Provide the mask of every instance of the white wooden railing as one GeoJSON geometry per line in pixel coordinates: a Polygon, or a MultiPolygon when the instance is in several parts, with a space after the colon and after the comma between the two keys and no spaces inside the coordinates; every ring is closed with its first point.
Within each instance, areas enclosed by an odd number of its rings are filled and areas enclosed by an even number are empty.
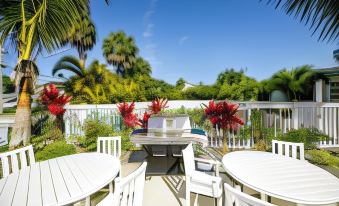
{"type": "MultiPolygon", "coordinates": [[[[275,137],[279,131],[286,132],[291,129],[297,129],[302,127],[309,128],[316,128],[330,137],[329,140],[319,142],[319,147],[339,147],[339,103],[327,103],[305,102],[237,102],[239,105],[240,115],[248,126],[250,123],[250,117],[253,110],[259,110],[264,112],[263,119],[265,128],[274,128],[275,137]]],[[[107,104],[103,105],[66,105],[65,122],[66,137],[73,135],[83,135],[83,125],[86,119],[91,116],[96,117],[109,124],[116,129],[120,128],[121,121],[115,104],[107,104]]],[[[169,110],[184,107],[188,109],[196,108],[200,108],[202,103],[208,104],[209,101],[189,100],[168,101],[169,110]]],[[[228,142],[230,148],[249,148],[253,146],[253,138],[249,137],[244,140],[230,133],[228,142]]],[[[222,145],[221,138],[221,134],[217,135],[209,134],[209,144],[213,147],[218,147],[222,145]]],[[[141,117],[150,102],[137,102],[135,112],[141,117]]]]}

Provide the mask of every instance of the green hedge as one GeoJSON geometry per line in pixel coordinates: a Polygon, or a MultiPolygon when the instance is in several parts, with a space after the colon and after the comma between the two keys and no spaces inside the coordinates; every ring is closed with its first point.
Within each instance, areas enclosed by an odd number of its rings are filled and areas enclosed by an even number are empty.
{"type": "Polygon", "coordinates": [[[339,168],[339,158],[331,155],[330,152],[322,149],[321,150],[317,150],[313,149],[315,150],[310,150],[306,152],[307,156],[308,156],[308,160],[312,163],[319,165],[324,165],[333,166],[339,168]]]}
{"type": "Polygon", "coordinates": [[[62,140],[58,140],[48,145],[42,149],[42,150],[35,153],[35,157],[37,161],[41,161],[50,159],[62,156],[74,154],[76,153],[76,149],[74,145],[70,144],[67,144],[66,141],[62,140]]]}
{"type": "Polygon", "coordinates": [[[304,143],[305,150],[306,149],[315,149],[319,141],[322,140],[328,139],[328,136],[322,133],[318,130],[314,128],[311,129],[307,128],[303,128],[295,130],[290,130],[290,131],[284,134],[282,134],[277,138],[283,141],[293,142],[304,143]]]}

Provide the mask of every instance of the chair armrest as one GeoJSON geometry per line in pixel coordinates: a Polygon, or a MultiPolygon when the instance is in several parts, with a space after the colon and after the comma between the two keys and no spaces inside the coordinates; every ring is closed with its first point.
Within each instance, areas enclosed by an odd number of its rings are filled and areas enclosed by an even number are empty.
{"type": "Polygon", "coordinates": [[[210,164],[216,165],[220,165],[220,163],[216,161],[210,159],[196,158],[195,156],[194,160],[200,162],[210,164]]]}
{"type": "Polygon", "coordinates": [[[219,176],[219,166],[221,165],[220,162],[209,159],[195,158],[195,162],[196,161],[200,162],[214,165],[215,172],[216,174],[214,175],[219,176]]]}

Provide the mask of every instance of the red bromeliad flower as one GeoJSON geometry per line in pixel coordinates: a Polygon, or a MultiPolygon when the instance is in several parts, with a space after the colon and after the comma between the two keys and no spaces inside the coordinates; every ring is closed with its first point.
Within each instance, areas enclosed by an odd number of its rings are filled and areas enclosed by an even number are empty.
{"type": "Polygon", "coordinates": [[[130,114],[128,115],[123,117],[123,121],[126,127],[133,128],[137,126],[142,126],[142,124],[139,120],[136,114],[130,114]]]}
{"type": "Polygon", "coordinates": [[[47,106],[48,109],[52,115],[58,116],[62,116],[65,112],[64,106],[68,103],[69,103],[72,97],[65,94],[61,94],[54,84],[50,84],[46,86],[45,86],[40,97],[42,103],[47,106]]]}
{"type": "Polygon", "coordinates": [[[244,123],[242,119],[237,115],[239,106],[230,102],[226,101],[215,103],[214,101],[210,101],[208,106],[204,105],[205,108],[204,111],[205,116],[209,119],[214,126],[218,125],[222,129],[234,131],[238,129],[239,125],[243,125],[244,123]]]}
{"type": "Polygon", "coordinates": [[[148,121],[151,115],[152,114],[150,114],[146,112],[144,112],[142,122],[142,128],[146,129],[148,126],[148,121]]]}
{"type": "Polygon", "coordinates": [[[130,105],[126,102],[122,102],[122,103],[117,104],[118,109],[122,117],[127,116],[133,113],[135,107],[135,103],[133,101],[130,105]]]}
{"type": "Polygon", "coordinates": [[[137,126],[141,126],[142,124],[139,120],[136,114],[133,113],[135,107],[135,103],[133,102],[129,105],[128,103],[124,102],[123,103],[117,104],[118,109],[123,119],[124,125],[129,128],[133,128],[137,126]]]}
{"type": "Polygon", "coordinates": [[[151,114],[157,114],[164,109],[168,107],[167,105],[168,101],[167,99],[157,98],[156,98],[152,101],[151,105],[148,106],[150,111],[151,111],[151,114]]]}

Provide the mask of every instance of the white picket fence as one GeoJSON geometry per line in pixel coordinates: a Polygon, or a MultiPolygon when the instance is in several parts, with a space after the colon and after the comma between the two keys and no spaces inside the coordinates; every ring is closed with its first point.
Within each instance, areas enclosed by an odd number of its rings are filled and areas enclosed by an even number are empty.
{"type": "MultiPolygon", "coordinates": [[[[286,132],[291,129],[297,129],[302,127],[309,128],[316,128],[330,137],[330,139],[325,141],[319,142],[319,147],[339,147],[339,103],[327,103],[305,102],[283,102],[279,103],[275,102],[237,102],[240,106],[240,115],[248,126],[250,123],[250,117],[253,110],[259,110],[264,112],[263,119],[266,128],[274,128],[274,134],[277,135],[278,130],[286,132]]],[[[116,104],[107,104],[105,105],[66,105],[65,122],[66,138],[72,135],[83,135],[83,125],[86,119],[90,117],[96,117],[118,129],[120,128],[121,120],[118,113],[116,104]]],[[[178,101],[168,101],[169,110],[184,107],[188,109],[195,108],[200,108],[202,103],[208,104],[208,101],[203,101],[182,100],[178,101]]],[[[249,137],[245,139],[237,137],[237,135],[231,134],[228,141],[230,148],[249,148],[253,146],[253,138],[249,137]]],[[[221,134],[217,135],[209,134],[209,145],[212,147],[218,147],[222,145],[221,134]]],[[[149,102],[137,102],[135,112],[141,116],[147,109],[149,102]]]]}

